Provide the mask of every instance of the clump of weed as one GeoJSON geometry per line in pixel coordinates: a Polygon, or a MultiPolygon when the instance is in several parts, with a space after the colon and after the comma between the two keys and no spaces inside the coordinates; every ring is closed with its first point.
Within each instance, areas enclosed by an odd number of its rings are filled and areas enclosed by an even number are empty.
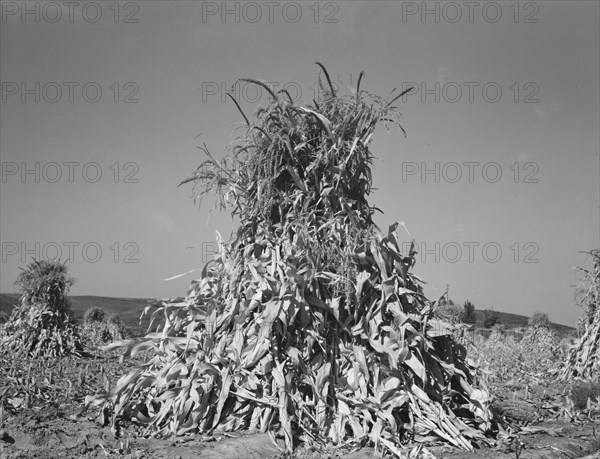
{"type": "Polygon", "coordinates": [[[3,349],[12,352],[23,352],[32,357],[47,356],[53,356],[58,357],[70,354],[79,354],[82,349],[82,344],[66,294],[75,280],[68,276],[66,265],[56,261],[39,261],[33,260],[19,275],[15,283],[22,292],[20,303],[14,310],[4,326],[0,344],[3,349]]]}
{"type": "Polygon", "coordinates": [[[600,382],[596,381],[576,381],[571,387],[569,391],[569,396],[573,402],[576,409],[583,410],[587,408],[588,399],[598,402],[600,401],[600,382]]]}
{"type": "Polygon", "coordinates": [[[125,339],[131,336],[131,332],[123,323],[119,316],[113,313],[109,317],[103,309],[96,307],[91,307],[84,313],[84,322],[82,328],[82,334],[89,344],[93,347],[99,347],[116,341],[125,339]]]}
{"type": "Polygon", "coordinates": [[[102,309],[98,307],[92,307],[88,308],[84,314],[84,324],[86,325],[94,323],[102,322],[106,320],[106,312],[102,309]]]}
{"type": "Polygon", "coordinates": [[[529,326],[521,342],[523,358],[523,362],[530,371],[534,373],[538,373],[549,369],[556,363],[558,343],[556,335],[550,330],[549,325],[534,322],[534,325],[529,326]]]}

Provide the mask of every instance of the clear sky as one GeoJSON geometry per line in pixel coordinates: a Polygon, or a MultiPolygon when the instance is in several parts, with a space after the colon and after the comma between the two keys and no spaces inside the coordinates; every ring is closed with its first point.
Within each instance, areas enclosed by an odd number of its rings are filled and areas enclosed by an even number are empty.
{"type": "MultiPolygon", "coordinates": [[[[372,202],[385,212],[376,219],[381,228],[402,220],[421,250],[415,272],[428,282],[426,293],[436,299],[450,286],[450,299],[461,304],[469,298],[477,307],[529,315],[536,310],[548,312],[552,320],[573,326],[582,311],[573,305],[574,266],[588,262],[578,251],[599,247],[599,42],[599,3],[594,1],[494,2],[383,2],[371,1],[307,2],[81,2],[74,5],[67,2],[2,2],[0,143],[2,164],[1,201],[1,292],[11,292],[19,270],[31,256],[68,259],[70,274],[78,279],[71,294],[153,298],[183,296],[192,274],[168,282],[163,279],[201,266],[214,247],[216,229],[227,238],[233,226],[228,213],[210,212],[211,202],[198,209],[190,198],[191,188],[175,186],[204,159],[196,147],[205,143],[217,158],[223,156],[234,124],[243,120],[225,93],[239,77],[263,78],[278,89],[285,87],[300,101],[311,102],[318,70],[315,61],[323,61],[333,79],[354,84],[361,69],[367,72],[361,87],[384,96],[413,82],[418,91],[400,101],[406,123],[407,139],[397,130],[378,129],[372,146],[376,157],[372,202]]],[[[253,86],[238,85],[233,94],[250,116],[268,99],[253,86]]]]}

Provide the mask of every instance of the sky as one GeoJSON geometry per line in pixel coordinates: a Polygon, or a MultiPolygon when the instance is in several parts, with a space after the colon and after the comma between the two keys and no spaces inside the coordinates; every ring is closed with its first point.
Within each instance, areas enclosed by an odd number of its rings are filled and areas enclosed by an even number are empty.
{"type": "Polygon", "coordinates": [[[382,229],[399,220],[407,227],[398,234],[405,244],[414,238],[420,252],[413,272],[426,281],[425,294],[435,300],[449,288],[449,298],[461,305],[467,298],[478,308],[530,315],[535,311],[548,312],[552,321],[573,326],[583,311],[573,302],[574,266],[586,266],[588,259],[580,252],[600,247],[600,190],[599,133],[600,51],[599,3],[593,1],[479,2],[340,1],[336,2],[55,2],[1,2],[0,61],[0,151],[3,175],[0,185],[1,293],[13,292],[16,278],[32,257],[64,260],[76,281],[71,295],[159,298],[183,296],[196,271],[169,281],[164,279],[202,267],[216,249],[216,231],[227,239],[235,225],[228,212],[211,211],[212,202],[194,203],[190,187],[176,187],[205,158],[198,147],[206,145],[216,158],[222,158],[242,117],[226,95],[229,90],[249,117],[268,100],[266,92],[236,80],[245,77],[265,80],[276,89],[287,88],[299,105],[312,102],[321,61],[342,92],[354,86],[361,70],[366,71],[360,87],[382,96],[410,87],[415,88],[399,101],[407,137],[398,129],[378,128],[371,146],[375,155],[373,203],[385,212],[375,220],[382,229]]]}

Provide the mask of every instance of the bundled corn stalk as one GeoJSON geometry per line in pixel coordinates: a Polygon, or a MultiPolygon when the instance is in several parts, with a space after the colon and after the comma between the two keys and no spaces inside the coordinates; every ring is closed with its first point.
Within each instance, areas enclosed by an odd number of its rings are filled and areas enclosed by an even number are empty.
{"type": "Polygon", "coordinates": [[[20,274],[15,284],[19,286],[22,292],[19,305],[15,307],[7,322],[0,326],[0,352],[22,353],[32,357],[58,357],[71,354],[80,355],[83,349],[82,341],[73,318],[73,314],[70,308],[70,302],[65,296],[75,280],[68,276],[66,265],[57,261],[33,260],[20,274]]]}
{"type": "Polygon", "coordinates": [[[416,252],[400,253],[395,223],[382,235],[371,219],[376,209],[365,200],[371,189],[372,156],[369,146],[376,125],[381,122],[400,125],[400,113],[393,104],[402,94],[386,100],[360,90],[361,73],[352,95],[337,95],[323,66],[327,84],[321,84],[320,98],[307,107],[295,106],[286,91],[275,93],[261,81],[248,80],[268,90],[273,101],[258,112],[256,122],[245,121],[244,135],[234,142],[232,155],[219,163],[210,156],[185,182],[194,182],[196,197],[215,192],[219,206],[231,208],[241,225],[230,242],[220,241],[220,257],[205,267],[201,279],[192,282],[186,298],[162,302],[150,318],[159,326],[147,336],[110,345],[107,349],[125,348],[127,354],[152,349],[155,356],[120,379],[114,389],[88,401],[114,410],[113,422],[126,415],[143,424],[148,435],[162,436],[220,430],[277,430],[291,451],[298,440],[314,444],[372,444],[379,452],[392,451],[399,455],[401,446],[410,441],[443,441],[469,451],[494,426],[487,391],[477,384],[474,367],[467,362],[465,349],[452,338],[453,326],[434,318],[436,304],[423,295],[422,282],[411,272],[416,252]]]}
{"type": "Polygon", "coordinates": [[[586,309],[584,333],[568,351],[567,360],[561,371],[561,376],[564,381],[573,377],[590,378],[600,378],[600,249],[595,249],[588,252],[592,259],[592,269],[576,268],[583,273],[582,285],[579,290],[578,302],[586,309]]]}
{"type": "Polygon", "coordinates": [[[83,324],[81,328],[81,332],[88,344],[94,347],[102,346],[115,341],[125,339],[133,335],[123,323],[118,315],[112,314],[107,317],[106,313],[103,309],[96,307],[92,307],[85,311],[83,324]]]}

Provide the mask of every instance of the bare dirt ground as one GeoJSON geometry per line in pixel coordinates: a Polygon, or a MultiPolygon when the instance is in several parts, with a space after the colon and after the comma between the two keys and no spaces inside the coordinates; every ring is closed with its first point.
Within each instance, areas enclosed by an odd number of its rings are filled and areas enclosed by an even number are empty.
{"type": "MultiPolygon", "coordinates": [[[[150,439],[139,436],[135,425],[126,425],[115,435],[98,409],[83,410],[85,397],[116,381],[134,362],[128,359],[120,364],[118,356],[96,354],[80,359],[72,358],[59,361],[35,361],[19,360],[10,356],[0,356],[0,459],[35,458],[41,459],[102,457],[139,459],[180,458],[286,458],[273,442],[283,443],[267,433],[227,433],[214,431],[211,435],[161,439],[150,439]]],[[[600,412],[593,410],[573,411],[566,396],[568,386],[548,378],[532,385],[500,385],[490,388],[495,398],[494,407],[506,422],[506,432],[471,453],[440,445],[426,446],[418,457],[429,458],[512,458],[523,459],[600,457],[600,412]]],[[[348,447],[329,445],[326,449],[314,450],[300,445],[292,457],[306,459],[325,457],[357,459],[374,456],[374,449],[365,447],[353,451],[348,447]]],[[[406,448],[407,454],[416,444],[406,448]]]]}

